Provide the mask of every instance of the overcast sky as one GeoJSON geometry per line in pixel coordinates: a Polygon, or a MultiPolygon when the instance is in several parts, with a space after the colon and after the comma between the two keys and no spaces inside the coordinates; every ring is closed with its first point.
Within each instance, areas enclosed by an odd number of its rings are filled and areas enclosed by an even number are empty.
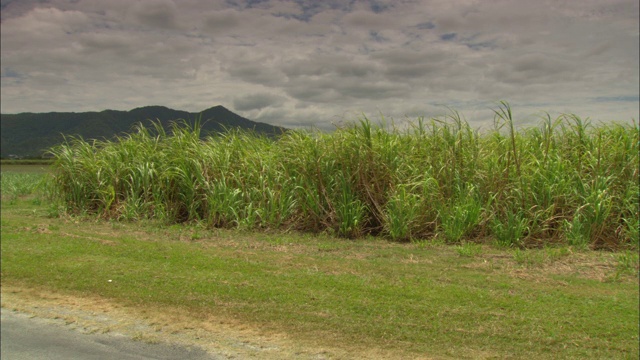
{"type": "Polygon", "coordinates": [[[487,125],[499,100],[509,101],[520,124],[531,121],[542,113],[573,113],[593,121],[618,120],[628,122],[639,117],[639,0],[325,0],[138,0],[1,0],[1,112],[96,111],[107,109],[129,110],[140,106],[161,105],[195,113],[219,104],[249,119],[287,127],[316,127],[330,130],[334,123],[356,120],[363,113],[375,120],[382,114],[398,123],[421,116],[430,117],[445,114],[448,107],[458,110],[474,127],[487,125]]]}

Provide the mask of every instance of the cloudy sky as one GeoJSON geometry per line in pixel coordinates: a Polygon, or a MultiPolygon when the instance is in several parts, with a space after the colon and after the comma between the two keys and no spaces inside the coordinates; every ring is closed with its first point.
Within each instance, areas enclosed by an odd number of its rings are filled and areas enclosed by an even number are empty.
{"type": "Polygon", "coordinates": [[[145,105],[161,105],[194,113],[219,104],[250,119],[288,127],[312,127],[331,129],[335,123],[356,120],[362,113],[375,120],[382,114],[398,123],[421,116],[430,117],[446,114],[448,107],[458,110],[471,124],[480,127],[490,123],[491,111],[501,99],[510,102],[518,122],[525,123],[542,114],[574,113],[594,121],[618,120],[628,122],[639,117],[639,9],[638,0],[178,0],[1,0],[1,112],[96,111],[108,109],[128,110],[145,105]]]}

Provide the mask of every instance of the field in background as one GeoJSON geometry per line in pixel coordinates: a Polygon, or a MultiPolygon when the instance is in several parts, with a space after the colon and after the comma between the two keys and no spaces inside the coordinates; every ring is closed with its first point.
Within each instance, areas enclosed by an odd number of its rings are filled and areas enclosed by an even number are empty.
{"type": "Polygon", "coordinates": [[[506,247],[540,247],[558,243],[579,247],[618,249],[638,248],[639,208],[639,130],[636,124],[609,124],[593,125],[575,115],[542,118],[538,127],[515,129],[511,108],[504,102],[496,111],[495,129],[482,134],[474,131],[455,110],[442,119],[418,120],[407,130],[401,131],[390,126],[372,124],[367,118],[329,133],[290,130],[275,140],[248,132],[234,131],[200,140],[198,128],[176,125],[169,136],[159,125],[154,128],[139,127],[138,131],[117,141],[90,142],[75,138],[53,150],[55,161],[52,167],[54,195],[65,211],[74,214],[93,214],[106,219],[123,220],[155,219],[167,223],[196,222],[210,228],[238,228],[256,230],[292,230],[315,233],[324,232],[347,238],[381,236],[397,241],[417,241],[436,238],[451,244],[488,241],[506,247]]]}
{"type": "Polygon", "coordinates": [[[37,163],[25,163],[13,161],[3,161],[0,165],[0,172],[25,173],[38,173],[42,174],[50,171],[51,162],[43,163],[45,162],[37,163]]]}

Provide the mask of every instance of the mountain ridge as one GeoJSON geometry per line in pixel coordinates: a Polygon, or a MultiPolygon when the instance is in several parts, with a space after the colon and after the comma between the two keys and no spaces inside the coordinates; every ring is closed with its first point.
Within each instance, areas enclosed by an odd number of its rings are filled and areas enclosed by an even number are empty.
{"type": "Polygon", "coordinates": [[[107,109],[100,111],[76,112],[52,112],[40,113],[26,112],[15,114],[0,114],[0,157],[41,157],[47,149],[63,141],[64,136],[79,136],[85,139],[109,139],[131,132],[136,124],[141,123],[147,125],[152,121],[158,121],[169,132],[170,123],[176,121],[184,121],[193,127],[196,121],[200,121],[201,133],[203,137],[210,134],[223,132],[227,129],[236,128],[251,130],[270,136],[286,132],[286,128],[250,120],[234,113],[220,104],[196,113],[173,109],[159,105],[150,105],[127,110],[119,110],[107,109]]]}

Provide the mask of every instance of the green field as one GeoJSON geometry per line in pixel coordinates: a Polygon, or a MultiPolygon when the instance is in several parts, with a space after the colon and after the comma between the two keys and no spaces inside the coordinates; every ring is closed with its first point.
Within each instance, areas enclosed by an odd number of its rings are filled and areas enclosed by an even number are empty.
{"type": "MultiPolygon", "coordinates": [[[[460,197],[442,198],[447,191],[457,191],[444,180],[430,202],[455,205],[433,215],[435,223],[421,228],[410,206],[421,208],[425,189],[392,182],[393,195],[381,207],[405,217],[407,229],[382,222],[378,237],[372,236],[373,222],[358,217],[358,209],[374,206],[356,194],[357,176],[378,174],[366,166],[379,163],[384,157],[356,169],[352,184],[343,191],[327,194],[333,213],[326,214],[292,208],[291,215],[300,225],[287,218],[264,222],[265,217],[226,219],[203,202],[201,185],[196,185],[193,193],[169,186],[181,178],[163,178],[161,168],[147,168],[151,183],[129,175],[145,167],[133,150],[129,159],[120,159],[121,168],[104,166],[108,156],[123,156],[138,143],[103,144],[98,151],[81,143],[60,150],[76,154],[52,169],[60,186],[71,185],[69,179],[93,181],[103,179],[114,188],[92,188],[89,192],[73,195],[74,188],[54,188],[41,185],[44,174],[2,166],[2,285],[42,289],[75,296],[99,297],[140,309],[175,308],[186,320],[215,316],[271,334],[285,334],[300,343],[344,349],[341,356],[328,352],[327,357],[361,358],[379,348],[399,358],[638,359],[639,324],[638,249],[630,237],[634,213],[625,211],[637,205],[637,164],[625,162],[637,158],[637,130],[621,128],[614,135],[604,132],[588,141],[600,145],[600,155],[579,154],[585,168],[563,169],[573,175],[565,180],[559,168],[545,174],[558,176],[546,186],[570,186],[578,175],[585,173],[587,188],[549,197],[559,221],[578,227],[590,220],[589,232],[577,232],[574,239],[559,231],[548,236],[527,222],[527,233],[507,235],[502,242],[495,238],[500,221],[507,227],[543,210],[533,209],[510,221],[509,205],[519,209],[522,201],[534,201],[518,191],[519,178],[504,177],[510,191],[496,194],[506,203],[486,211],[486,203],[475,220],[468,218],[474,205],[460,197]],[[154,189],[163,184],[167,188],[158,190],[180,209],[176,214],[158,208],[163,202],[152,202],[154,189]],[[460,233],[445,223],[444,215],[476,224],[460,233]],[[615,137],[631,140],[629,151],[611,153],[615,137]],[[307,231],[313,216],[319,216],[330,230],[307,231]],[[613,224],[620,237],[599,237],[600,231],[608,231],[613,224]],[[92,173],[89,160],[77,156],[84,149],[95,163],[92,173]],[[592,199],[580,211],[573,209],[580,199],[592,199]],[[602,178],[597,168],[606,162],[608,180],[602,178]],[[99,178],[106,172],[125,181],[122,187],[113,177],[99,178]],[[346,239],[354,229],[358,229],[357,240],[346,239]],[[95,197],[104,191],[112,200],[95,197]],[[143,200],[134,203],[129,193],[143,200]],[[625,181],[613,176],[628,174],[625,181]]],[[[275,146],[267,141],[236,135],[225,148],[245,155],[227,158],[225,166],[238,167],[227,173],[227,186],[243,180],[249,192],[254,181],[278,174],[269,172],[274,161],[285,161],[270,152],[253,153],[253,146],[275,146]]],[[[301,142],[318,144],[314,165],[348,169],[373,154],[358,145],[363,139],[340,133],[355,149],[329,138],[301,138],[301,142]],[[335,146],[343,151],[359,150],[352,164],[339,163],[351,157],[330,160],[322,146],[335,146]]],[[[525,182],[543,174],[528,171],[524,145],[517,143],[512,152],[506,135],[503,156],[496,156],[494,165],[517,172],[516,157],[525,182]]],[[[465,135],[452,135],[450,149],[433,157],[468,163],[465,135]]],[[[158,142],[157,157],[180,153],[175,139],[158,142]]],[[[568,166],[573,163],[557,160],[571,147],[556,139],[555,166],[568,166]]],[[[237,206],[261,205],[250,193],[238,195],[237,206]]],[[[432,176],[472,176],[461,166],[453,172],[434,172],[432,176]]],[[[276,181],[262,192],[282,198],[276,181]]],[[[175,177],[184,163],[166,158],[175,177]]],[[[312,147],[288,153],[314,157],[312,147]]],[[[383,134],[373,130],[371,147],[383,134]]],[[[410,172],[405,165],[398,164],[397,173],[410,172]]],[[[491,165],[476,163],[481,174],[491,165]]],[[[483,197],[466,187],[473,200],[483,197]]],[[[195,155],[191,166],[204,165],[195,155]]],[[[223,199],[234,191],[216,193],[223,199]]],[[[415,184],[424,184],[425,178],[415,178],[415,184]]],[[[221,178],[208,178],[220,185],[221,178]]]]}
{"type": "Polygon", "coordinates": [[[169,224],[198,222],[206,227],[327,233],[350,239],[377,236],[400,242],[439,239],[452,245],[465,242],[492,243],[505,247],[528,248],[559,244],[596,249],[637,249],[639,234],[639,130],[636,124],[593,124],[575,115],[542,118],[538,126],[516,129],[510,108],[504,103],[496,111],[495,128],[481,133],[471,128],[456,111],[441,119],[420,119],[403,131],[386,124],[373,124],[365,118],[329,133],[290,130],[275,139],[244,131],[231,131],[201,140],[199,130],[177,124],[169,135],[158,125],[154,128],[140,127],[137,132],[114,141],[92,142],[74,139],[53,149],[55,160],[52,166],[54,196],[66,211],[73,214],[89,214],[112,220],[155,219],[169,224]]]}

